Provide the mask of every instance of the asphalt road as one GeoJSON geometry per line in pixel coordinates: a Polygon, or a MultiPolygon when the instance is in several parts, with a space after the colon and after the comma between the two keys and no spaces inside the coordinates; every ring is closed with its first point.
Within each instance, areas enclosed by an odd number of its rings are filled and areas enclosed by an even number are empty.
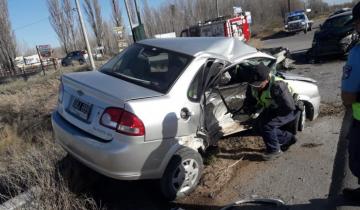
{"type": "MultiPolygon", "coordinates": [[[[258,162],[244,167],[238,177],[232,180],[232,193],[220,194],[217,198],[219,202],[224,204],[241,199],[253,197],[282,199],[286,204],[288,209],[304,210],[309,209],[313,210],[348,209],[360,209],[360,207],[350,203],[345,202],[340,194],[343,186],[357,186],[347,167],[346,141],[344,137],[348,126],[342,124],[344,113],[341,107],[340,89],[342,70],[345,60],[336,58],[326,58],[319,64],[314,65],[307,63],[304,52],[311,47],[314,31],[305,34],[301,33],[289,36],[280,33],[263,41],[264,47],[275,47],[282,46],[290,49],[296,60],[296,68],[293,72],[313,78],[317,80],[322,100],[322,113],[319,118],[312,122],[307,122],[306,130],[298,135],[299,142],[281,157],[271,162],[258,162]]],[[[269,207],[238,207],[235,209],[269,209],[269,207]]]]}

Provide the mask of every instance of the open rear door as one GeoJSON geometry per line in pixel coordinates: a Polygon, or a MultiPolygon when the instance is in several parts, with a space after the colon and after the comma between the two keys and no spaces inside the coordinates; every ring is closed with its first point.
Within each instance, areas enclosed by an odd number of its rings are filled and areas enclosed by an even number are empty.
{"type": "Polygon", "coordinates": [[[198,135],[204,135],[208,140],[209,144],[214,143],[222,137],[236,133],[245,129],[245,126],[240,123],[247,120],[248,116],[241,112],[246,93],[247,85],[244,75],[240,75],[245,72],[239,70],[237,65],[230,65],[226,62],[215,60],[204,75],[204,83],[201,101],[201,121],[198,135]]]}

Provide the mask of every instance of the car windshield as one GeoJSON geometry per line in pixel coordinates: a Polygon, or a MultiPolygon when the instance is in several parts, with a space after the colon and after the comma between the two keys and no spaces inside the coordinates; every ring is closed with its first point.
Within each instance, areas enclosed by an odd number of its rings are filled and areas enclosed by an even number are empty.
{"type": "Polygon", "coordinates": [[[294,16],[288,17],[288,22],[300,20],[304,20],[305,18],[305,16],[303,15],[298,15],[294,16]]]}
{"type": "Polygon", "coordinates": [[[102,66],[99,71],[106,74],[137,84],[162,93],[166,93],[170,88],[178,77],[191,61],[193,57],[155,47],[138,44],[134,44],[102,66]]]}
{"type": "Polygon", "coordinates": [[[342,16],[334,18],[329,19],[323,24],[323,28],[326,29],[340,28],[345,26],[351,23],[352,19],[352,15],[344,15],[346,16],[342,16]]]}

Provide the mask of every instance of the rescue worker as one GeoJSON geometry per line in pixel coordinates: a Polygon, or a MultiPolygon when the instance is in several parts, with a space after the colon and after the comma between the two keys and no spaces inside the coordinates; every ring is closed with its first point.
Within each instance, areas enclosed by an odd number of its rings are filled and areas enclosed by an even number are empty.
{"type": "Polygon", "coordinates": [[[244,102],[244,111],[247,113],[252,113],[251,118],[256,119],[256,129],[261,135],[266,146],[266,152],[263,156],[264,160],[271,160],[281,155],[282,151],[286,151],[289,147],[297,141],[296,137],[290,132],[281,127],[296,119],[296,110],[295,101],[291,92],[291,89],[283,79],[270,74],[270,69],[262,63],[251,70],[250,77],[251,77],[246,94],[246,98],[244,102]]]}
{"type": "MultiPolygon", "coordinates": [[[[348,57],[347,64],[343,67],[342,88],[342,94],[341,94],[343,103],[346,108],[352,109],[352,113],[353,117],[351,126],[347,137],[349,142],[348,148],[349,156],[349,166],[352,173],[358,180],[358,184],[360,184],[360,45],[358,44],[352,48],[348,57]]],[[[360,201],[360,188],[352,189],[347,188],[343,190],[343,195],[347,198],[354,201],[360,201]]],[[[353,15],[354,27],[356,31],[360,34],[360,3],[357,3],[353,9],[353,15]]]]}

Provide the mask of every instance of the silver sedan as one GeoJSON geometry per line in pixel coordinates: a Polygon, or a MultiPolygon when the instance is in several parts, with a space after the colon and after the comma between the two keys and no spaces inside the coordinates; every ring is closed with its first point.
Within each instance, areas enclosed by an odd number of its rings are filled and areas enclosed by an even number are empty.
{"type": "Polygon", "coordinates": [[[66,74],[62,76],[59,92],[58,106],[52,117],[52,123],[57,141],[70,154],[89,167],[107,176],[123,180],[152,179],[160,179],[160,186],[165,198],[175,199],[191,192],[196,186],[201,176],[203,165],[200,152],[205,151],[207,147],[225,136],[250,128],[242,123],[249,119],[248,115],[239,111],[245,98],[245,93],[247,86],[247,78],[245,72],[261,62],[273,69],[272,73],[282,77],[295,89],[304,104],[304,110],[293,124],[293,132],[304,129],[305,118],[312,120],[318,117],[320,98],[316,82],[309,78],[277,72],[278,59],[247,45],[237,39],[229,38],[182,38],[145,40],[131,46],[110,60],[97,71],[66,74]]]}

